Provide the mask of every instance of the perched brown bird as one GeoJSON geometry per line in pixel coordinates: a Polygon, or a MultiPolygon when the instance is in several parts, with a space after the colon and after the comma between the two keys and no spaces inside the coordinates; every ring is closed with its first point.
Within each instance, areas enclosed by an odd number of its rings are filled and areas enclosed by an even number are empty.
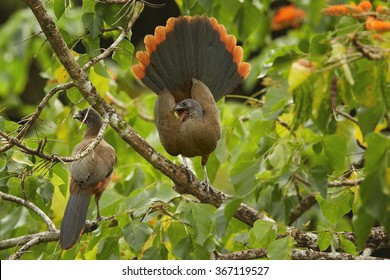
{"type": "Polygon", "coordinates": [[[236,45],[236,38],[232,35],[227,35],[225,27],[217,22],[215,18],[210,18],[206,16],[185,16],[177,18],[169,18],[165,26],[158,26],[155,30],[154,36],[148,34],[144,39],[146,51],[137,52],[137,57],[139,64],[132,67],[133,74],[149,88],[158,95],[154,109],[155,120],[161,143],[169,154],[175,156],[180,154],[185,157],[201,156],[205,177],[206,186],[209,186],[206,168],[206,164],[209,156],[215,149],[221,134],[220,116],[216,105],[217,101],[230,92],[247,77],[250,71],[250,65],[242,61],[243,51],[241,47],[236,45]]]}
{"type": "MultiPolygon", "coordinates": [[[[70,166],[71,179],[70,182],[70,196],[66,206],[60,232],[60,244],[63,249],[69,249],[78,241],[83,231],[91,196],[95,194],[95,199],[97,207],[97,219],[100,219],[99,200],[102,194],[108,185],[116,162],[116,154],[114,148],[103,139],[95,148],[95,149],[82,159],[72,162],[70,166]]],[[[92,109],[83,109],[72,117],[84,123],[87,127],[83,140],[74,148],[72,155],[74,155],[86,148],[91,141],[97,136],[102,124],[102,120],[99,114],[92,109]]]]}

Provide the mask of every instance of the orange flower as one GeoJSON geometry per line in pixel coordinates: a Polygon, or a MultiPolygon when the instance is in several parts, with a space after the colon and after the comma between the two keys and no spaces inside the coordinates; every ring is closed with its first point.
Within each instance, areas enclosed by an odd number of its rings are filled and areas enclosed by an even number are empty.
{"type": "Polygon", "coordinates": [[[346,15],[348,14],[348,10],[346,6],[347,5],[332,5],[334,6],[330,6],[324,9],[324,13],[330,16],[341,16],[346,15]]]}
{"type": "Polygon", "coordinates": [[[358,6],[362,11],[367,12],[372,10],[372,4],[368,1],[361,1],[358,6]]]}
{"type": "Polygon", "coordinates": [[[371,16],[367,18],[366,23],[366,29],[368,30],[375,31],[379,33],[383,33],[389,31],[390,31],[390,22],[379,20],[371,16]]]}
{"type": "Polygon", "coordinates": [[[303,21],[305,16],[305,12],[304,11],[299,9],[294,5],[289,5],[281,8],[276,12],[271,21],[271,30],[273,30],[277,31],[285,29],[289,27],[297,28],[302,22],[303,21]]]}
{"type": "Polygon", "coordinates": [[[386,6],[382,5],[378,5],[376,8],[376,12],[379,14],[388,14],[389,12],[389,8],[386,6]]]}

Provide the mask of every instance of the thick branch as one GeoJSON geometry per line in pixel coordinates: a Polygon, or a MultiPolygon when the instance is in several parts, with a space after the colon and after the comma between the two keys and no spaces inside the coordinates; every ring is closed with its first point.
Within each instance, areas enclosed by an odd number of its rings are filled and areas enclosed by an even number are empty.
{"type": "Polygon", "coordinates": [[[46,214],[39,208],[34,204],[29,201],[21,199],[21,198],[8,194],[4,193],[0,191],[0,197],[5,200],[17,203],[28,208],[37,214],[47,225],[50,232],[52,232],[56,231],[56,228],[54,224],[46,214]]]}
{"type": "MultiPolygon", "coordinates": [[[[356,256],[349,254],[345,253],[321,252],[309,250],[293,249],[291,252],[291,259],[296,260],[381,260],[382,258],[373,257],[369,256],[362,255],[356,256]]],[[[247,260],[263,258],[267,258],[267,250],[263,248],[259,248],[253,249],[246,250],[225,254],[219,254],[218,252],[214,252],[212,259],[219,260],[247,260]]]]}

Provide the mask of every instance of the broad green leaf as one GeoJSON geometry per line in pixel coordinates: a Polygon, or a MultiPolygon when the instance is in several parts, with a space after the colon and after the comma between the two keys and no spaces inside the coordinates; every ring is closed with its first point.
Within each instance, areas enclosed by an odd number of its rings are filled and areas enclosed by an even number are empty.
{"type": "Polygon", "coordinates": [[[318,240],[317,240],[320,251],[324,251],[328,249],[332,244],[334,241],[334,236],[332,232],[328,230],[324,229],[325,230],[319,231],[318,236],[318,240]]]}
{"type": "Polygon", "coordinates": [[[294,247],[295,243],[295,241],[291,236],[289,236],[275,240],[268,246],[267,251],[267,257],[272,260],[286,260],[291,259],[291,252],[294,247]]]}
{"type": "Polygon", "coordinates": [[[173,248],[172,252],[173,250],[174,255],[181,259],[189,259],[190,252],[193,250],[193,244],[192,239],[190,235],[188,235],[177,243],[177,245],[173,248]]]}
{"type": "Polygon", "coordinates": [[[242,199],[237,199],[231,198],[233,199],[229,199],[225,200],[223,204],[218,208],[216,218],[216,222],[217,232],[219,236],[223,236],[225,233],[226,229],[237,210],[240,206],[242,201],[242,199]]]}
{"type": "Polygon", "coordinates": [[[379,105],[374,107],[368,108],[361,106],[358,111],[357,114],[358,119],[360,128],[363,134],[363,135],[367,135],[368,133],[373,132],[375,128],[384,114],[384,109],[382,105],[379,105]]]}
{"type": "Polygon", "coordinates": [[[54,0],[53,3],[53,5],[54,13],[57,19],[58,19],[62,16],[65,11],[66,7],[68,7],[69,3],[69,0],[54,0]]]}
{"type": "Polygon", "coordinates": [[[66,91],[67,95],[67,96],[72,103],[76,105],[77,103],[77,107],[82,110],[85,106],[87,102],[83,97],[79,90],[75,87],[72,87],[66,91]]]}
{"type": "Polygon", "coordinates": [[[82,9],[83,13],[87,13],[88,12],[93,13],[95,10],[95,6],[97,2],[96,0],[84,0],[82,5],[82,9]]]}
{"type": "Polygon", "coordinates": [[[350,190],[346,190],[336,195],[330,196],[325,200],[321,195],[316,195],[316,200],[318,201],[322,213],[331,224],[334,225],[346,214],[351,211],[354,197],[354,195],[350,190]]]}
{"type": "Polygon", "coordinates": [[[309,170],[309,181],[314,190],[319,192],[324,199],[327,195],[328,184],[327,175],[327,171],[324,166],[318,165],[316,166],[315,166],[309,170]]]}
{"type": "Polygon", "coordinates": [[[160,242],[157,243],[157,244],[151,247],[150,247],[143,253],[142,258],[142,259],[149,260],[164,260],[168,258],[168,251],[164,243],[160,242]]]}
{"type": "Polygon", "coordinates": [[[183,9],[185,14],[189,15],[190,13],[190,11],[197,1],[198,0],[183,0],[183,9]]]}
{"type": "Polygon", "coordinates": [[[270,243],[274,241],[276,237],[276,233],[274,228],[275,224],[274,223],[261,220],[257,220],[254,224],[253,228],[249,231],[249,240],[252,248],[266,248],[270,243]]]}
{"type": "Polygon", "coordinates": [[[207,204],[202,204],[190,202],[185,205],[180,214],[180,218],[184,220],[189,222],[192,227],[194,231],[194,235],[195,241],[201,245],[205,242],[211,233],[211,230],[214,225],[216,209],[212,206],[207,204]]]}
{"type": "Polygon", "coordinates": [[[355,256],[359,255],[358,254],[356,247],[353,242],[347,239],[342,235],[338,235],[340,242],[340,243],[342,247],[346,253],[351,254],[355,256]]]}
{"type": "Polygon", "coordinates": [[[149,238],[151,235],[153,231],[152,230],[147,224],[138,222],[132,221],[122,229],[123,234],[126,241],[129,245],[133,252],[140,253],[145,243],[149,238]]]}
{"type": "Polygon", "coordinates": [[[259,19],[261,19],[265,18],[265,14],[261,11],[250,1],[243,1],[242,5],[237,14],[238,28],[239,36],[242,40],[246,40],[251,34],[255,29],[253,28],[259,24],[259,19]],[[261,16],[259,18],[259,15],[263,15],[261,16]]]}
{"type": "Polygon", "coordinates": [[[346,168],[347,168],[346,157],[347,147],[345,139],[338,135],[325,135],[324,138],[324,148],[325,154],[329,160],[332,166],[335,170],[342,170],[346,168]]]}
{"type": "Polygon", "coordinates": [[[315,58],[324,55],[328,52],[330,47],[328,43],[328,38],[326,34],[319,33],[321,34],[316,34],[311,37],[310,42],[310,47],[309,52],[311,56],[315,58]]]}
{"type": "Polygon", "coordinates": [[[69,175],[67,171],[64,167],[65,166],[61,165],[58,164],[51,168],[51,180],[54,185],[54,186],[59,188],[63,196],[65,197],[68,189],[69,181],[69,175]]]}
{"type": "Polygon", "coordinates": [[[291,65],[291,66],[288,77],[289,92],[291,92],[296,88],[302,84],[312,73],[314,69],[314,65],[313,65],[308,61],[302,59],[298,59],[300,60],[294,61],[291,65]]]}
{"type": "Polygon", "coordinates": [[[364,245],[371,230],[371,227],[375,225],[374,224],[376,220],[370,215],[367,212],[363,206],[361,206],[354,215],[353,219],[352,219],[354,230],[354,231],[356,235],[357,244],[360,246],[364,245]]]}
{"type": "Polygon", "coordinates": [[[108,236],[100,241],[98,246],[98,250],[96,255],[96,259],[105,260],[110,259],[114,252],[114,251],[118,250],[118,242],[119,236],[108,236]]]}
{"type": "Polygon", "coordinates": [[[108,91],[109,91],[109,85],[110,81],[109,79],[98,74],[97,73],[95,70],[95,66],[92,66],[90,70],[90,79],[92,83],[95,87],[98,92],[103,95],[104,94],[108,91]]]}
{"type": "Polygon", "coordinates": [[[39,198],[40,196],[42,200],[45,205],[46,206],[50,206],[52,201],[52,199],[54,192],[54,185],[46,178],[42,177],[38,177],[38,181],[39,189],[38,187],[39,198]]]}
{"type": "Polygon", "coordinates": [[[88,12],[83,14],[82,19],[84,25],[90,33],[90,35],[93,37],[91,38],[96,38],[100,33],[103,26],[103,17],[100,15],[101,14],[88,12]]]}
{"type": "Polygon", "coordinates": [[[234,186],[234,189],[238,196],[244,196],[248,194],[252,190],[255,183],[255,175],[259,172],[260,166],[257,161],[246,161],[244,162],[236,163],[233,168],[231,172],[231,180],[234,186]]]}
{"type": "Polygon", "coordinates": [[[100,42],[100,38],[98,37],[93,38],[91,35],[92,34],[89,34],[82,39],[82,43],[85,48],[88,55],[92,58],[96,57],[97,56],[101,53],[100,42]]]}
{"type": "Polygon", "coordinates": [[[21,188],[22,181],[21,178],[17,177],[10,177],[7,182],[7,186],[11,195],[20,196],[21,188]]]}
{"type": "Polygon", "coordinates": [[[129,41],[125,39],[121,41],[121,42],[118,46],[113,54],[113,59],[118,63],[122,70],[127,71],[129,68],[131,64],[134,48],[133,44],[129,41]]]}
{"type": "Polygon", "coordinates": [[[30,166],[34,166],[34,163],[33,163],[29,160],[25,154],[18,150],[15,150],[12,156],[12,160],[16,162],[21,164],[30,166]]]}
{"type": "Polygon", "coordinates": [[[389,164],[390,150],[390,140],[384,136],[376,133],[372,133],[367,136],[366,139],[368,147],[366,153],[365,163],[367,175],[360,187],[360,195],[363,206],[365,210],[369,214],[383,223],[386,221],[389,214],[390,202],[390,197],[388,192],[387,169],[389,164]]]}

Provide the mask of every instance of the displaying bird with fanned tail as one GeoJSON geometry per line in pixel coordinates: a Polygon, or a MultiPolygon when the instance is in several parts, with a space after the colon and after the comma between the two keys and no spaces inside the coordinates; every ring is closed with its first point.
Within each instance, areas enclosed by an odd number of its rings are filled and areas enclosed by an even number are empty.
{"type": "Polygon", "coordinates": [[[184,157],[190,157],[201,156],[205,183],[208,188],[210,184],[207,174],[206,167],[209,156],[216,148],[221,132],[220,118],[216,103],[220,99],[227,94],[232,92],[238,85],[246,79],[250,71],[250,64],[242,61],[243,49],[237,45],[236,38],[232,35],[228,35],[224,26],[218,23],[215,18],[204,16],[186,16],[177,18],[169,18],[165,26],[157,26],[154,35],[147,35],[144,40],[146,50],[137,52],[136,56],[139,64],[133,66],[132,71],[136,78],[158,95],[154,108],[155,121],[161,142],[166,151],[171,155],[176,156],[180,154],[184,157]]]}

